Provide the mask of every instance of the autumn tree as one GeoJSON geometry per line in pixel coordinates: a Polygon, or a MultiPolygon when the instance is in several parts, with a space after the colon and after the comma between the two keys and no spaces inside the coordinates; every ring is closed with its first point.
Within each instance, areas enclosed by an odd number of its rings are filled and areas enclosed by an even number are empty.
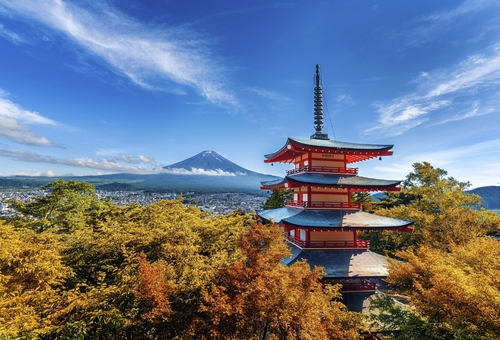
{"type": "Polygon", "coordinates": [[[323,274],[319,267],[311,271],[307,263],[299,262],[288,267],[280,264],[283,259],[289,252],[279,228],[275,225],[253,224],[240,240],[239,245],[243,253],[243,259],[229,267],[220,271],[212,285],[203,292],[203,301],[201,309],[207,319],[207,338],[220,339],[232,338],[237,339],[356,339],[359,320],[354,313],[347,312],[342,304],[336,300],[340,297],[337,287],[329,286],[323,287],[320,280],[323,274]]]}
{"type": "Polygon", "coordinates": [[[437,249],[423,244],[416,253],[408,250],[397,254],[404,262],[391,260],[387,282],[395,287],[399,293],[407,296],[414,313],[418,313],[421,327],[419,331],[434,339],[494,339],[500,332],[500,242],[484,237],[477,237],[464,244],[451,245],[448,250],[437,249]]]}
{"type": "Polygon", "coordinates": [[[61,299],[61,292],[65,280],[72,275],[72,269],[64,264],[61,254],[65,247],[56,235],[47,233],[40,234],[28,229],[15,230],[13,226],[0,220],[0,338],[35,338],[40,335],[50,332],[54,329],[54,321],[51,317],[56,309],[64,303],[61,299]]]}
{"type": "Polygon", "coordinates": [[[359,319],[346,311],[339,301],[336,287],[323,287],[319,281],[322,274],[320,269],[311,270],[307,264],[301,262],[287,268],[279,263],[289,251],[278,227],[254,224],[250,215],[239,212],[217,216],[183,204],[182,199],[161,201],[145,206],[133,205],[120,207],[98,198],[91,185],[56,181],[47,195],[25,204],[16,204],[20,216],[10,222],[0,222],[0,337],[27,339],[187,339],[237,337],[293,338],[307,339],[354,338],[359,319]]]}
{"type": "Polygon", "coordinates": [[[375,250],[392,252],[401,249],[422,244],[430,245],[435,248],[445,249],[452,244],[465,244],[471,239],[485,235],[490,232],[500,230],[500,216],[488,210],[479,210],[480,200],[479,196],[467,193],[466,189],[471,185],[466,182],[461,182],[449,176],[445,170],[434,167],[426,162],[413,164],[414,171],[408,175],[402,184],[402,189],[400,193],[389,195],[374,212],[380,215],[414,221],[414,232],[410,234],[402,234],[391,232],[375,232],[367,233],[375,250]]]}
{"type": "Polygon", "coordinates": [[[22,214],[10,224],[3,224],[0,253],[0,330],[2,335],[20,338],[32,338],[39,336],[45,339],[145,338],[153,324],[148,318],[154,314],[152,307],[140,293],[141,277],[141,254],[158,268],[164,264],[163,277],[172,282],[176,289],[171,301],[175,315],[166,324],[173,334],[183,332],[184,323],[198,308],[201,289],[209,284],[219,269],[227,267],[239,258],[237,241],[251,219],[250,215],[236,213],[217,216],[194,207],[187,207],[179,200],[163,200],[144,207],[134,205],[119,207],[96,197],[92,185],[58,181],[50,186],[53,190],[47,195],[24,205],[20,203],[16,206],[22,214]]]}

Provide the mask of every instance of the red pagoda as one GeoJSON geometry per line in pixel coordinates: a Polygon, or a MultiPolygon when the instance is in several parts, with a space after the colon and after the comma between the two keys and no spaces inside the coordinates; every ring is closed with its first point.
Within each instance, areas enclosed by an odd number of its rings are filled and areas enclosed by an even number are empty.
{"type": "Polygon", "coordinates": [[[265,163],[291,163],[295,167],[286,173],[285,177],[272,181],[262,182],[262,190],[286,189],[292,191],[292,199],[285,202],[285,207],[257,212],[258,217],[265,221],[279,223],[290,244],[292,255],[283,262],[289,264],[305,259],[312,267],[321,266],[325,268],[325,280],[334,283],[342,283],[342,292],[375,291],[380,280],[387,275],[387,262],[384,256],[369,251],[369,242],[358,238],[358,232],[364,230],[391,230],[403,232],[413,232],[409,227],[414,222],[379,216],[361,211],[360,203],[352,202],[352,194],[358,192],[389,191],[399,191],[400,181],[369,178],[358,176],[358,169],[348,165],[358,162],[392,155],[393,145],[384,145],[349,143],[329,139],[327,134],[323,133],[323,109],[321,79],[319,65],[316,65],[314,96],[314,113],[315,133],[307,140],[303,139],[289,138],[281,149],[274,153],[265,156],[265,163]]]}

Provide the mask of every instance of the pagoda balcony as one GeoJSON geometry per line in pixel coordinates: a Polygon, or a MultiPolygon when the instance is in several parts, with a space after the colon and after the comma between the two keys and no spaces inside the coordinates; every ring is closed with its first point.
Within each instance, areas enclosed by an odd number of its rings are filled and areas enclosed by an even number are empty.
{"type": "Polygon", "coordinates": [[[297,168],[286,171],[286,174],[289,175],[297,174],[307,172],[325,173],[340,174],[357,175],[358,173],[358,168],[331,167],[321,166],[316,167],[312,166],[314,167],[307,167],[297,168]]]}
{"type": "Polygon", "coordinates": [[[288,241],[296,245],[301,248],[331,249],[362,249],[366,250],[369,249],[369,240],[363,240],[359,239],[355,241],[303,241],[298,238],[289,235],[285,235],[288,241]]]}
{"type": "Polygon", "coordinates": [[[362,278],[364,279],[323,279],[324,283],[337,284],[341,284],[342,286],[340,290],[341,293],[358,292],[376,291],[378,287],[378,283],[362,278]]]}
{"type": "Polygon", "coordinates": [[[311,208],[326,209],[361,209],[361,203],[343,202],[334,202],[314,201],[310,201],[304,202],[306,201],[285,200],[285,205],[295,207],[311,208]]]}

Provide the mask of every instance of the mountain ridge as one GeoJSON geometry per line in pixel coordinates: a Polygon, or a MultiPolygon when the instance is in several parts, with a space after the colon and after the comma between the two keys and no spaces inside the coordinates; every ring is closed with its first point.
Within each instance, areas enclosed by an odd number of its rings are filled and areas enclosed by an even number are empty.
{"type": "Polygon", "coordinates": [[[261,182],[277,179],[277,176],[263,174],[246,169],[228,160],[214,151],[207,150],[182,161],[163,167],[162,172],[154,174],[138,174],[124,173],[88,176],[57,176],[53,177],[41,176],[26,176],[0,177],[0,189],[20,189],[39,188],[58,179],[84,181],[93,184],[97,189],[131,191],[137,190],[171,192],[186,192],[190,191],[197,192],[242,192],[260,195],[266,195],[267,191],[260,190],[261,182]]]}

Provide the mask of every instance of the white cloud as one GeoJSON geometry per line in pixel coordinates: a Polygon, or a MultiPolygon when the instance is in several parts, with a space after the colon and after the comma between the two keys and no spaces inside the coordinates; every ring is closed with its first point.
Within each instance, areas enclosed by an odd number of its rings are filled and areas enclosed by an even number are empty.
{"type": "Polygon", "coordinates": [[[111,158],[112,160],[129,164],[149,164],[155,166],[157,165],[155,160],[153,158],[142,155],[121,155],[119,156],[115,156],[111,158]]]}
{"type": "Polygon", "coordinates": [[[8,140],[25,145],[42,146],[48,147],[51,146],[53,147],[58,145],[52,143],[46,138],[33,132],[29,126],[25,124],[19,122],[13,118],[0,115],[0,136],[8,140]]]}
{"type": "Polygon", "coordinates": [[[173,174],[178,175],[195,175],[216,176],[236,176],[236,174],[234,173],[224,171],[220,169],[214,170],[207,170],[199,168],[191,168],[191,170],[189,170],[182,168],[173,168],[169,169],[163,169],[162,172],[165,173],[173,174]]]}
{"type": "Polygon", "coordinates": [[[3,97],[5,96],[5,92],[0,90],[0,116],[9,117],[28,124],[35,124],[56,125],[56,122],[48,118],[42,116],[37,112],[33,112],[22,109],[20,106],[3,97]]]}
{"type": "Polygon", "coordinates": [[[0,157],[5,157],[13,159],[17,161],[21,161],[39,163],[54,164],[71,166],[83,168],[95,169],[114,173],[121,172],[125,173],[142,174],[156,173],[160,172],[149,166],[141,166],[143,163],[136,165],[125,164],[115,159],[94,159],[86,157],[70,158],[66,159],[43,155],[33,152],[16,149],[2,149],[0,152],[0,157]]]}
{"type": "Polygon", "coordinates": [[[64,173],[66,174],[57,173],[52,170],[46,170],[44,171],[37,171],[27,172],[23,171],[19,172],[6,172],[0,173],[0,176],[6,177],[15,176],[32,176],[36,177],[40,176],[49,177],[72,176],[76,176],[72,173],[64,173]]]}
{"type": "Polygon", "coordinates": [[[29,124],[56,125],[54,121],[41,115],[38,113],[25,110],[18,105],[5,98],[6,92],[0,89],[0,136],[6,139],[20,144],[37,146],[52,147],[62,147],[51,142],[45,137],[33,132],[29,124]]]}
{"type": "Polygon", "coordinates": [[[187,86],[195,89],[208,100],[217,104],[237,107],[238,103],[233,94],[226,89],[226,81],[223,76],[224,72],[223,68],[209,50],[210,39],[183,28],[168,27],[164,25],[157,28],[150,25],[144,25],[101,2],[88,4],[78,3],[82,6],[87,4],[87,8],[80,7],[70,1],[56,0],[0,0],[0,10],[6,17],[41,23],[52,31],[65,37],[91,55],[97,56],[106,62],[113,71],[129,79],[136,84],[147,89],[158,89],[179,92],[178,85],[187,86]]]}
{"type": "Polygon", "coordinates": [[[456,98],[466,99],[473,98],[476,107],[485,107],[480,111],[472,111],[467,114],[460,115],[445,119],[443,121],[450,121],[468,118],[498,111],[498,109],[493,109],[497,93],[491,94],[486,90],[496,87],[500,82],[500,47],[496,45],[490,48],[487,54],[477,54],[469,57],[462,62],[449,69],[423,73],[418,79],[419,84],[415,92],[395,99],[387,103],[375,103],[379,116],[377,125],[364,131],[364,135],[375,134],[383,134],[387,136],[394,136],[402,133],[425,122],[430,114],[437,113],[444,108],[454,105],[457,111],[459,107],[456,98]],[[476,98],[478,92],[481,92],[481,99],[476,98]]]}

